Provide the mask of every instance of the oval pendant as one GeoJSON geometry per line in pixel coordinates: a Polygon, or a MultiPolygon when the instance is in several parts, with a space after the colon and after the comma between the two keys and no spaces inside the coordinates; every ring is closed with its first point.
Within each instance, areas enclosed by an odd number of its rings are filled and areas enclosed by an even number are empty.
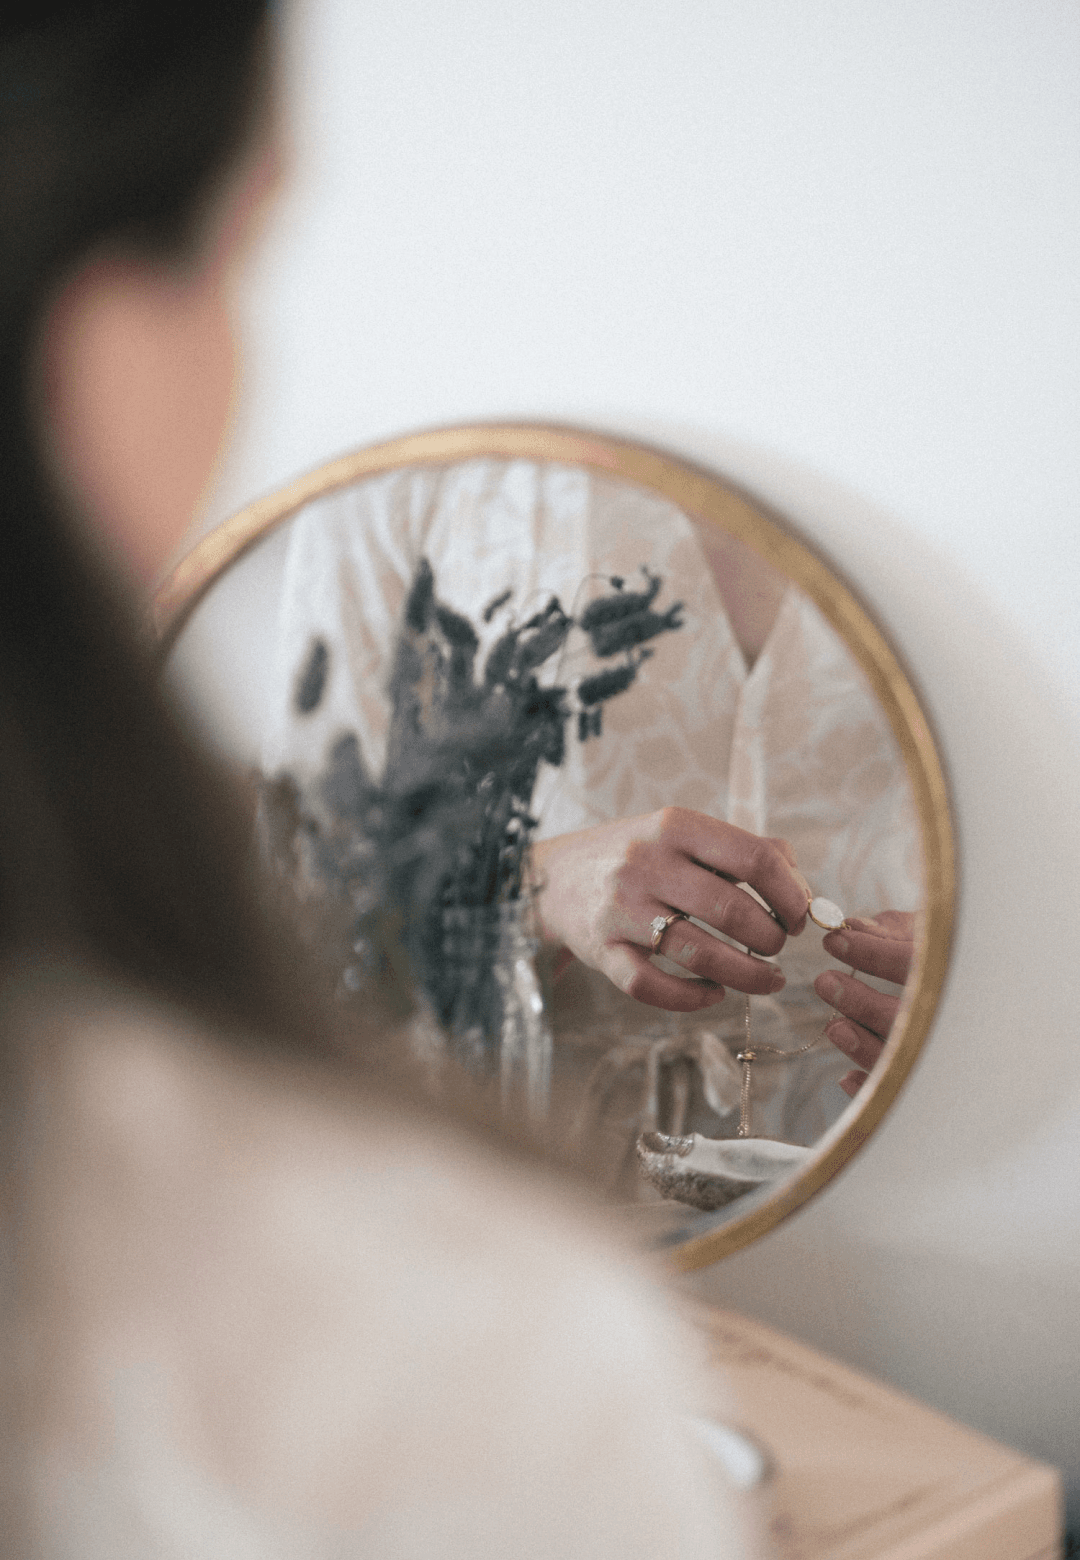
{"type": "Polygon", "coordinates": [[[843,911],[833,902],[823,897],[815,897],[810,900],[808,907],[808,915],[815,924],[826,930],[838,930],[843,927],[845,919],[843,911]]]}

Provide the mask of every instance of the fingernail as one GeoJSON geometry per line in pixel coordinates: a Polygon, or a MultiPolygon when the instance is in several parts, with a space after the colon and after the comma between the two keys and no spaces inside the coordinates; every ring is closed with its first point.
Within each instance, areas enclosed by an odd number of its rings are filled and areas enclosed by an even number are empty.
{"type": "Polygon", "coordinates": [[[792,868],[793,874],[805,891],[808,902],[813,896],[813,891],[808,881],[805,877],[797,868],[792,868]]]}
{"type": "Polygon", "coordinates": [[[771,975],[771,983],[773,991],[778,991],[786,985],[786,978],[779,969],[773,968],[771,975]]]}
{"type": "Polygon", "coordinates": [[[849,939],[838,933],[832,933],[823,941],[827,943],[829,952],[838,957],[843,957],[848,954],[850,947],[849,939]]]}
{"type": "Polygon", "coordinates": [[[830,973],[826,973],[818,977],[815,987],[819,995],[827,1002],[833,1002],[840,992],[842,988],[838,977],[830,973]]]}
{"type": "Polygon", "coordinates": [[[847,924],[850,929],[869,932],[879,932],[885,929],[878,922],[872,919],[858,918],[848,918],[847,924]]]}

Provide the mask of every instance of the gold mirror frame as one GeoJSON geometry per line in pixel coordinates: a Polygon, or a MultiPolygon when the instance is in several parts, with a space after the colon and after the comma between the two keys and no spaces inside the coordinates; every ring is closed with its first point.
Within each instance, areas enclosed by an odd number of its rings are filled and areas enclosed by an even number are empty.
{"type": "Polygon", "coordinates": [[[387,441],[332,461],[240,511],[203,538],[160,586],[153,600],[151,621],[162,663],[204,595],[231,566],[312,500],[364,478],[405,466],[448,464],[479,457],[516,458],[584,466],[654,491],[696,520],[719,526],[801,587],[840,636],[869,681],[902,752],[920,826],[926,897],[914,967],[895,1023],[880,1060],[851,1105],[819,1141],[806,1168],[749,1211],[671,1248],[667,1255],[677,1270],[688,1271],[714,1263],[765,1234],[821,1190],[866,1142],[894,1100],[926,1040],[945,979],[952,935],[956,884],[953,834],[947,784],[929,723],[899,658],[849,585],[784,523],[721,478],[683,459],[636,442],[557,425],[525,424],[478,424],[427,431],[387,441]]]}

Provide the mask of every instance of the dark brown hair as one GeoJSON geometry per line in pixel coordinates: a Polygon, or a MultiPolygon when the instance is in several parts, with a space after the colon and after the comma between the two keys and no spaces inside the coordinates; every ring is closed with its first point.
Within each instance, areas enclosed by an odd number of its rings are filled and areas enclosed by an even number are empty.
{"type": "Polygon", "coordinates": [[[44,471],[31,387],[41,324],[51,299],[82,258],[111,245],[182,258],[209,200],[249,134],[265,86],[266,0],[220,0],[214,5],[118,0],[60,4],[37,0],[29,23],[16,12],[0,25],[0,788],[0,958],[9,964],[52,948],[240,1031],[319,1051],[326,1038],[295,960],[285,957],[250,885],[249,833],[232,787],[217,774],[162,698],[134,611],[80,535],[44,471]]]}

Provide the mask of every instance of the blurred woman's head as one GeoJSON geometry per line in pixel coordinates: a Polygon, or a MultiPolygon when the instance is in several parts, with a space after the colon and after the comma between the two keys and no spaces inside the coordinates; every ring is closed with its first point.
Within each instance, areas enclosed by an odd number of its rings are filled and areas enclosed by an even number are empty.
{"type": "Polygon", "coordinates": [[[7,298],[22,296],[33,310],[75,262],[101,244],[117,245],[173,257],[199,242],[203,217],[263,105],[266,0],[222,0],[212,7],[167,0],[153,7],[127,0],[13,0],[0,24],[0,80],[3,160],[2,217],[7,241],[3,254],[3,287],[7,298]]]}
{"type": "Polygon", "coordinates": [[[0,220],[5,231],[3,293],[16,381],[70,505],[145,575],[185,528],[219,446],[230,401],[233,361],[224,287],[230,254],[239,240],[248,188],[257,176],[253,130],[257,114],[264,113],[262,4],[234,0],[207,23],[200,10],[126,4],[54,5],[29,28],[8,27],[0,78],[6,87],[0,121],[0,220]]]}
{"type": "Polygon", "coordinates": [[[263,921],[245,886],[247,838],[227,792],[162,704],[117,560],[136,574],[151,575],[175,543],[213,466],[228,414],[234,365],[225,291],[229,267],[251,210],[273,174],[255,131],[268,117],[266,0],[218,0],[214,7],[142,0],[31,0],[0,22],[0,669],[0,955],[10,962],[50,948],[246,1027],[295,1034],[305,1026],[290,981],[267,956],[263,921]]]}
{"type": "Polygon", "coordinates": [[[219,150],[231,153],[225,169],[214,163],[187,195],[187,206],[199,219],[162,234],[122,230],[105,235],[76,260],[48,302],[38,348],[39,413],[53,470],[94,532],[146,583],[153,578],[186,529],[214,465],[229,418],[236,367],[228,297],[233,263],[275,174],[275,147],[262,122],[253,127],[250,108],[238,150],[235,126],[219,150]]]}

